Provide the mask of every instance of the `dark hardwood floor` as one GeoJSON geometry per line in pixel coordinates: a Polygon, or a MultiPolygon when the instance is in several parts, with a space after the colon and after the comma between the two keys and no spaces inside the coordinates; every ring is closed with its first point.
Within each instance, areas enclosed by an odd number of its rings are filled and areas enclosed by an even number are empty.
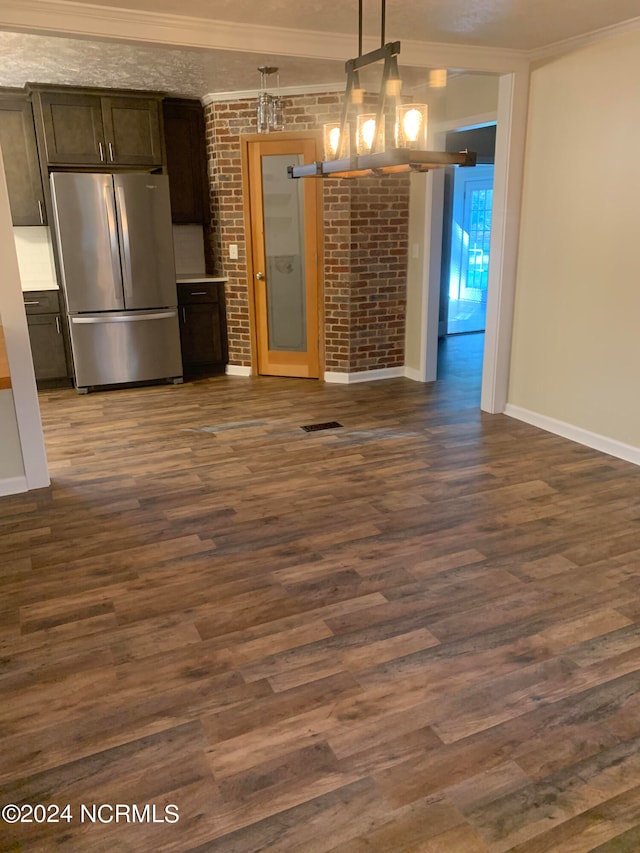
{"type": "Polygon", "coordinates": [[[1,823],[0,850],[212,853],[366,853],[637,852],[640,848],[640,469],[514,420],[480,413],[477,357],[465,357],[466,346],[482,346],[480,337],[447,340],[440,382],[425,386],[401,379],[344,386],[292,379],[218,377],[185,384],[79,395],[64,389],[40,395],[53,484],[50,489],[0,499],[0,801],[30,816],[25,804],[70,805],[66,820],[1,823]],[[343,427],[306,433],[301,426],[332,421],[343,427]]]}

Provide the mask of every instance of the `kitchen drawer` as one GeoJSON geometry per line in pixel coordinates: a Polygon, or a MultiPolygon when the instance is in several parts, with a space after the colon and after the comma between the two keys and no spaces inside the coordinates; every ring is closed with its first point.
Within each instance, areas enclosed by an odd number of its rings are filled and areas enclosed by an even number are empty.
{"type": "Polygon", "coordinates": [[[23,293],[26,315],[42,314],[56,314],[60,312],[60,307],[59,292],[56,290],[49,290],[45,291],[28,291],[23,293]]]}
{"type": "Polygon", "coordinates": [[[178,283],[178,300],[179,304],[186,304],[218,302],[222,301],[223,297],[223,284],[216,282],[206,282],[202,283],[178,283]]]}

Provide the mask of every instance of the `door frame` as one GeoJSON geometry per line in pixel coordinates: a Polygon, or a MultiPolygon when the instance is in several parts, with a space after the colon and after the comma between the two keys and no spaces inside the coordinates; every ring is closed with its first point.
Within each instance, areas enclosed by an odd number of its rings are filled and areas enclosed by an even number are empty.
{"type": "MultiPolygon", "coordinates": [[[[491,115],[474,116],[439,126],[434,135],[434,148],[443,150],[446,132],[495,121],[497,125],[494,177],[493,211],[488,291],[480,408],[487,413],[501,413],[505,410],[508,394],[519,233],[528,104],[529,70],[528,66],[499,76],[497,112],[491,115]]],[[[424,247],[417,271],[417,291],[414,296],[416,321],[407,328],[407,349],[411,341],[411,352],[418,352],[419,364],[404,371],[406,376],[426,383],[436,379],[441,256],[443,184],[443,172],[435,171],[427,174],[427,189],[415,203],[415,224],[420,223],[425,237],[424,247]]]]}
{"type": "MultiPolygon", "coordinates": [[[[312,140],[315,144],[316,159],[320,159],[322,148],[322,132],[310,130],[308,131],[278,132],[267,134],[241,134],[241,153],[246,262],[246,279],[248,294],[250,329],[251,363],[251,375],[258,375],[257,313],[254,284],[256,272],[253,255],[253,225],[251,215],[251,190],[249,178],[249,145],[256,142],[312,140]]],[[[316,237],[317,323],[318,357],[319,373],[318,380],[323,380],[325,363],[324,278],[323,202],[322,179],[318,179],[319,185],[316,200],[316,237]]]]}

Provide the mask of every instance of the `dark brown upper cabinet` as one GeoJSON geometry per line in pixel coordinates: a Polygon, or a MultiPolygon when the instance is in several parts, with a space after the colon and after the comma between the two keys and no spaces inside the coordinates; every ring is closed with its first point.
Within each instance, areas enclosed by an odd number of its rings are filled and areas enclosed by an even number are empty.
{"type": "Polygon", "coordinates": [[[164,127],[167,169],[170,185],[172,219],[174,223],[209,223],[209,193],[207,169],[204,112],[200,101],[181,99],[166,99],[163,104],[164,127]]]}
{"type": "Polygon", "coordinates": [[[0,94],[0,145],[2,149],[13,225],[18,226],[46,225],[46,216],[32,109],[29,99],[23,95],[10,95],[0,94]]]}
{"type": "Polygon", "coordinates": [[[160,105],[161,97],[154,98],[125,94],[108,94],[53,89],[39,90],[33,87],[37,118],[40,117],[47,165],[53,166],[86,166],[109,167],[127,166],[158,167],[163,164],[162,135],[160,105]]]}

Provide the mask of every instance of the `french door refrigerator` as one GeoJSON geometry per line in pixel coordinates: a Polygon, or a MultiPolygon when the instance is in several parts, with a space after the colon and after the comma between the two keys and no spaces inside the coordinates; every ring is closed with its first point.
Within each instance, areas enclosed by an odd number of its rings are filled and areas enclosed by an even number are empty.
{"type": "Polygon", "coordinates": [[[53,172],[51,178],[55,230],[68,318],[76,386],[81,393],[90,387],[168,378],[180,381],[182,369],[168,176],[142,173],[109,174],[53,172]]]}

